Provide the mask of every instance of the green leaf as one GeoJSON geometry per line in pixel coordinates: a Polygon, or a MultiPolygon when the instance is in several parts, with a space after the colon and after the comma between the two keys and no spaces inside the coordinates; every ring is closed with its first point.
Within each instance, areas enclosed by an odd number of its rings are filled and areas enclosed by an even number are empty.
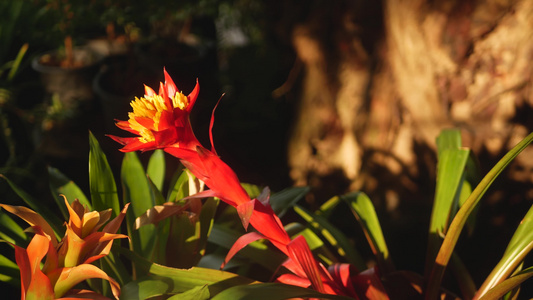
{"type": "Polygon", "coordinates": [[[14,262],[4,256],[0,254],[0,281],[8,283],[15,286],[20,286],[20,273],[18,265],[14,262]]]}
{"type": "Polygon", "coordinates": [[[208,239],[211,233],[213,228],[215,215],[220,201],[217,199],[211,198],[207,198],[203,204],[199,219],[200,231],[198,245],[199,252],[201,255],[205,255],[205,249],[207,245],[208,239]]]}
{"type": "Polygon", "coordinates": [[[461,196],[462,186],[466,175],[465,170],[470,154],[470,149],[462,148],[461,141],[461,135],[459,130],[454,129],[452,130],[443,130],[437,139],[438,164],[437,165],[437,176],[435,197],[433,205],[429,228],[428,245],[426,259],[426,274],[429,274],[434,261],[442,242],[442,237],[445,233],[458,208],[461,196]]]}
{"type": "Polygon", "coordinates": [[[147,299],[151,297],[162,295],[172,295],[185,292],[197,287],[207,285],[211,296],[215,295],[221,291],[236,285],[245,285],[254,283],[253,280],[228,272],[217,270],[194,267],[189,269],[177,269],[155,264],[126,249],[120,248],[121,254],[133,261],[135,264],[144,269],[149,276],[133,281],[122,287],[121,299],[125,300],[136,299],[147,299]]]}
{"type": "Polygon", "coordinates": [[[316,213],[319,213],[326,218],[329,219],[340,202],[340,198],[337,196],[335,196],[323,203],[320,207],[318,212],[316,213]]]}
{"type": "Polygon", "coordinates": [[[260,187],[256,185],[247,183],[241,183],[242,186],[250,197],[251,199],[255,198],[260,195],[262,191],[260,187]]]}
{"type": "Polygon", "coordinates": [[[154,151],[149,160],[147,168],[147,173],[150,179],[158,189],[160,191],[162,191],[164,182],[165,172],[165,161],[164,150],[158,149],[154,151]]]}
{"type": "Polygon", "coordinates": [[[520,223],[505,251],[501,259],[486,279],[478,291],[478,295],[482,296],[490,289],[502,282],[514,272],[533,248],[533,207],[532,205],[526,215],[520,223]]]}
{"type": "MultiPolygon", "coordinates": [[[[137,218],[155,205],[155,201],[152,197],[147,177],[143,167],[136,153],[134,152],[127,152],[124,157],[121,170],[121,177],[124,195],[124,203],[131,202],[131,206],[128,211],[127,216],[127,222],[128,226],[132,226],[137,218]]],[[[152,223],[148,225],[143,226],[137,230],[130,229],[130,237],[134,251],[140,254],[144,257],[151,257],[154,247],[156,236],[155,227],[152,223]]]]}
{"type": "Polygon", "coordinates": [[[69,216],[63,200],[63,198],[59,197],[60,194],[64,194],[70,204],[77,198],[81,204],[87,207],[90,211],[93,210],[91,204],[81,189],[72,181],[65,176],[65,175],[55,168],[49,167],[48,170],[50,181],[50,187],[52,191],[54,199],[56,199],[57,204],[60,209],[65,220],[67,220],[69,216]]]}
{"type": "Polygon", "coordinates": [[[260,284],[245,285],[241,285],[229,288],[221,292],[212,298],[212,300],[227,300],[231,299],[248,300],[280,300],[292,298],[308,298],[331,299],[354,299],[352,298],[335,295],[323,294],[310,289],[278,283],[258,283],[260,284]]]}
{"type": "MultiPolygon", "coordinates": [[[[531,267],[522,271],[516,275],[500,283],[491,289],[480,298],[478,299],[481,300],[500,299],[506,294],[522,284],[526,280],[533,276],[533,267],[531,267]]],[[[474,298],[477,299],[479,298],[474,298]]]]}
{"type": "Polygon", "coordinates": [[[170,224],[170,231],[166,246],[167,251],[166,260],[166,265],[168,266],[180,268],[189,268],[197,264],[197,263],[201,257],[197,250],[198,234],[196,223],[192,223],[187,214],[180,214],[182,215],[172,217],[170,224]]]}
{"type": "Polygon", "coordinates": [[[292,187],[283,190],[279,192],[273,194],[270,198],[270,204],[272,209],[273,209],[277,216],[281,218],[286,212],[287,210],[291,208],[309,192],[310,188],[308,187],[292,187]]]}
{"type": "Polygon", "coordinates": [[[373,252],[377,259],[381,272],[386,273],[395,270],[389,255],[389,251],[381,228],[379,220],[372,202],[366,194],[361,192],[355,192],[339,197],[348,204],[362,228],[373,252]]]}
{"type": "Polygon", "coordinates": [[[189,195],[189,191],[187,183],[189,178],[185,170],[177,170],[171,182],[169,193],[167,199],[168,202],[175,202],[189,195]]]}
{"type": "Polygon", "coordinates": [[[180,294],[175,295],[167,299],[168,300],[206,300],[211,298],[210,293],[207,285],[202,285],[204,286],[198,286],[192,289],[180,294]]]}
{"type": "Polygon", "coordinates": [[[533,141],[533,133],[531,133],[508,152],[489,172],[481,181],[474,190],[457,213],[451,224],[436,258],[435,263],[428,279],[428,285],[426,291],[426,299],[434,299],[437,295],[440,287],[444,272],[449,261],[462,230],[469,216],[492,183],[508,164],[533,141]]]}
{"type": "Polygon", "coordinates": [[[112,207],[113,217],[115,217],[120,213],[120,208],[115,180],[107,159],[94,135],[90,131],[89,136],[89,144],[90,148],[89,155],[89,175],[90,191],[93,209],[97,211],[102,211],[112,207]]]}
{"type": "Polygon", "coordinates": [[[22,198],[25,203],[33,210],[37,213],[41,215],[49,224],[53,229],[56,235],[56,237],[60,238],[60,233],[64,232],[63,225],[64,221],[60,220],[55,213],[54,213],[48,207],[38,200],[34,198],[20,188],[14,183],[6,177],[0,174],[0,177],[6,180],[10,186],[17,195],[22,198]]]}
{"type": "Polygon", "coordinates": [[[356,249],[351,244],[347,237],[338,229],[329,222],[322,216],[317,214],[312,214],[302,207],[297,204],[294,208],[295,212],[303,218],[311,227],[316,233],[322,235],[328,243],[336,249],[338,254],[345,258],[350,263],[360,270],[366,269],[365,263],[362,257],[356,249]]]}
{"type": "Polygon", "coordinates": [[[20,246],[25,245],[28,239],[22,227],[17,224],[11,217],[2,210],[0,210],[0,238],[12,244],[15,244],[20,246]]]}

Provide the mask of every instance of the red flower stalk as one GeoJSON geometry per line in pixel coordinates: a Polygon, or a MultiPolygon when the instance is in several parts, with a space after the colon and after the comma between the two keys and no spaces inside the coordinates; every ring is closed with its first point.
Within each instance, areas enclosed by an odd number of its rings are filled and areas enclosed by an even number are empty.
{"type": "Polygon", "coordinates": [[[250,223],[259,233],[252,232],[244,235],[233,245],[226,258],[226,262],[238,251],[248,244],[258,239],[266,238],[289,257],[286,267],[318,291],[336,294],[343,294],[336,283],[322,265],[316,261],[303,237],[291,241],[281,222],[268,204],[268,200],[251,199],[241,185],[234,171],[218,157],[213,145],[212,129],[214,121],[214,110],[211,118],[210,135],[212,150],[205,149],[196,138],[192,130],[189,119],[189,114],[199,92],[198,84],[187,98],[178,92],[174,83],[165,70],[165,84],[161,83],[158,95],[150,87],[145,87],[145,97],[136,99],[132,102],[133,112],[129,114],[129,121],[117,121],[117,127],[138,135],[137,137],[124,138],[113,136],[109,137],[126,146],[120,150],[126,152],[139,150],[143,151],[161,148],[166,152],[178,158],[185,167],[199,179],[203,181],[210,189],[191,196],[191,198],[217,197],[230,205],[236,207],[244,227],[250,223]]]}

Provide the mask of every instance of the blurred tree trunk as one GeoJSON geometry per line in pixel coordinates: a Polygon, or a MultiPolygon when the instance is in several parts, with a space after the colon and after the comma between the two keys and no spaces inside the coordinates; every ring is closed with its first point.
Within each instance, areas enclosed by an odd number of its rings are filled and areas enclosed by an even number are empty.
{"type": "MultiPolygon", "coordinates": [[[[433,191],[435,155],[435,140],[442,128],[461,127],[464,145],[473,149],[478,154],[495,159],[533,129],[531,76],[533,71],[533,1],[490,0],[475,1],[384,0],[380,2],[366,1],[312,1],[305,13],[295,14],[299,7],[293,6],[291,40],[297,56],[296,69],[301,68],[298,92],[299,105],[289,145],[288,158],[292,178],[298,185],[309,185],[330,197],[354,188],[378,195],[374,200],[390,211],[394,210],[402,193],[411,194],[420,193],[421,184],[428,184],[427,191],[433,191]]],[[[522,180],[533,181],[533,167],[528,172],[522,180]]]]}

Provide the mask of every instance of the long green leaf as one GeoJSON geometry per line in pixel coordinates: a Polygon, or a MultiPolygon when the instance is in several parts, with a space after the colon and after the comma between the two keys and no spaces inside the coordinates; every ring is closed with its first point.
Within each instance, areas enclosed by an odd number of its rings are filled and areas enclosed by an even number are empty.
{"type": "Polygon", "coordinates": [[[522,284],[526,280],[533,277],[533,267],[531,267],[525,270],[524,270],[518,274],[502,282],[491,289],[480,298],[478,299],[483,300],[500,299],[509,292],[522,284]]]}
{"type": "Polygon", "coordinates": [[[373,252],[377,259],[381,272],[386,273],[395,270],[390,257],[389,252],[381,227],[377,214],[371,201],[367,195],[361,192],[357,192],[355,193],[350,193],[340,197],[343,200],[348,204],[362,228],[373,252]]]}
{"type": "Polygon", "coordinates": [[[187,181],[188,183],[189,178],[185,170],[177,170],[171,183],[167,199],[168,202],[175,202],[189,195],[189,191],[187,181]]]}
{"type": "Polygon", "coordinates": [[[101,211],[112,208],[114,218],[120,213],[120,208],[116,184],[114,177],[106,157],[101,148],[97,140],[91,132],[89,134],[89,144],[90,148],[89,155],[89,176],[90,190],[92,206],[94,210],[101,211]]]}
{"type": "Polygon", "coordinates": [[[502,257],[502,258],[486,279],[480,288],[477,294],[478,299],[499,283],[502,282],[512,274],[522,262],[526,256],[533,248],[533,205],[529,210],[526,215],[520,223],[502,257]]]}
{"type": "MultiPolygon", "coordinates": [[[[132,203],[127,215],[127,220],[128,226],[132,226],[137,218],[155,205],[155,201],[152,197],[148,180],[144,169],[136,153],[134,152],[127,152],[124,157],[121,170],[121,177],[123,188],[124,203],[132,203]]],[[[143,226],[137,230],[130,230],[130,237],[134,251],[146,257],[151,257],[154,247],[156,236],[155,227],[152,223],[148,225],[143,226]]]]}
{"type": "Polygon", "coordinates": [[[461,232],[469,216],[492,183],[508,164],[533,141],[533,133],[531,133],[508,152],[489,172],[480,182],[457,213],[450,226],[447,234],[445,237],[436,259],[435,263],[428,279],[428,285],[426,291],[426,299],[436,299],[444,272],[452,254],[461,232]]]}
{"type": "Polygon", "coordinates": [[[205,300],[210,299],[211,296],[207,285],[202,285],[204,286],[198,286],[192,289],[182,293],[174,295],[166,300],[205,300]]]}
{"type": "Polygon", "coordinates": [[[282,218],[282,216],[308,193],[309,193],[310,187],[292,187],[283,190],[279,192],[272,194],[269,200],[271,207],[278,217],[282,218]]]}
{"type": "Polygon", "coordinates": [[[0,238],[12,244],[15,244],[21,246],[25,244],[28,239],[24,231],[21,226],[17,223],[7,214],[2,210],[0,210],[0,238]]]}
{"type": "Polygon", "coordinates": [[[446,231],[458,208],[463,183],[465,179],[465,170],[470,154],[470,149],[462,148],[460,130],[443,130],[437,139],[438,160],[437,169],[437,176],[435,198],[432,211],[429,228],[428,245],[426,259],[426,277],[432,268],[434,261],[442,242],[441,236],[445,235],[446,231]]]}
{"type": "Polygon", "coordinates": [[[165,158],[163,150],[158,149],[154,151],[149,160],[147,168],[147,173],[149,177],[154,184],[158,189],[158,190],[162,192],[165,174],[165,158]]]}
{"type": "Polygon", "coordinates": [[[86,196],[76,183],[67,178],[65,175],[55,168],[49,167],[48,172],[50,180],[50,187],[52,191],[53,195],[56,200],[60,198],[60,201],[56,201],[65,219],[68,219],[68,213],[64,203],[63,198],[59,197],[58,198],[59,194],[63,194],[71,204],[77,198],[81,204],[87,207],[91,212],[92,206],[86,196]]]}
{"type": "Polygon", "coordinates": [[[339,255],[345,258],[350,263],[360,270],[366,269],[366,266],[362,257],[359,253],[356,248],[353,247],[346,236],[342,232],[321,216],[316,214],[312,214],[302,207],[297,204],[294,208],[295,212],[303,218],[311,227],[315,232],[323,236],[328,243],[336,249],[339,255]]]}
{"type": "Polygon", "coordinates": [[[131,282],[122,287],[122,292],[121,299],[128,300],[147,299],[154,296],[163,295],[171,295],[188,291],[199,286],[208,285],[210,295],[215,295],[221,291],[236,285],[245,285],[254,283],[253,280],[228,272],[217,270],[194,267],[189,269],[181,269],[171,268],[152,263],[136,254],[125,249],[121,249],[121,254],[133,261],[135,264],[144,269],[149,276],[131,282]]]}
{"type": "Polygon", "coordinates": [[[41,202],[31,196],[6,177],[0,174],[0,177],[6,180],[10,186],[17,195],[22,198],[25,203],[33,210],[41,215],[50,225],[54,230],[54,231],[59,239],[64,231],[61,225],[65,222],[59,219],[56,214],[51,211],[48,206],[45,205],[41,202]]]}
{"type": "Polygon", "coordinates": [[[4,256],[0,254],[0,281],[8,283],[15,286],[20,285],[20,273],[18,265],[14,262],[4,256]]]}
{"type": "Polygon", "coordinates": [[[221,292],[211,299],[216,300],[227,300],[231,299],[248,300],[281,300],[293,298],[308,298],[331,299],[353,299],[351,298],[342,296],[325,294],[320,293],[313,290],[292,285],[288,285],[279,283],[258,283],[260,284],[247,285],[243,285],[232,287],[221,292]]]}

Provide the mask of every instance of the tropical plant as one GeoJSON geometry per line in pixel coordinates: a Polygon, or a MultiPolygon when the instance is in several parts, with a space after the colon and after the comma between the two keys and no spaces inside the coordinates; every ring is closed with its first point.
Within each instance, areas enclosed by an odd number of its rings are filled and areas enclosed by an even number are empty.
{"type": "Polygon", "coordinates": [[[118,297],[119,285],[122,299],[147,299],[159,297],[169,299],[272,299],[305,298],[337,299],[442,298],[454,296],[441,283],[443,274],[448,265],[454,271],[464,299],[495,299],[507,294],[516,295],[522,282],[533,275],[533,268],[526,268],[523,263],[533,244],[531,208],[519,226],[500,262],[478,290],[454,250],[464,226],[473,226],[475,208],[493,181],[512,160],[533,141],[533,132],[513,148],[485,177],[481,178],[471,151],[462,146],[458,130],[446,130],[437,138],[438,168],[436,193],[429,231],[425,274],[416,274],[408,270],[397,270],[387,245],[375,210],[370,199],[360,191],[331,198],[314,212],[297,203],[309,190],[304,187],[295,187],[271,194],[269,189],[241,183],[235,173],[217,154],[213,142],[214,110],[210,122],[211,150],[206,149],[196,138],[189,117],[199,93],[199,83],[189,95],[182,94],[165,70],[165,82],[160,84],[158,93],[145,86],[145,96],[134,99],[128,121],[117,121],[117,126],[131,133],[132,137],[109,136],[124,146],[119,187],[96,138],[90,133],[89,171],[90,195],[85,195],[79,187],[55,169],[50,169],[51,188],[63,217],[59,218],[47,207],[41,204],[8,179],[3,177],[30,208],[1,205],[34,226],[32,238],[6,214],[0,212],[0,235],[15,248],[21,272],[21,281],[16,280],[18,266],[5,257],[0,257],[0,267],[5,268],[4,280],[14,283],[21,282],[23,299],[39,288],[44,288],[51,297],[61,297],[74,286],[66,278],[55,276],[57,269],[84,266],[102,275],[86,281],[83,288],[86,292],[118,297]],[[369,267],[348,233],[335,227],[331,221],[343,204],[347,205],[360,225],[375,258],[375,265],[369,267]],[[184,168],[178,168],[170,180],[165,179],[166,158],[170,156],[179,160],[184,168]],[[303,220],[284,225],[282,216],[292,209],[303,220]],[[61,234],[61,220],[69,217],[63,246],[53,243],[61,234]],[[145,169],[136,152],[154,151],[145,169]],[[128,239],[112,240],[123,237],[115,223],[123,218],[128,239]],[[19,259],[34,258],[34,264],[20,264],[19,259]],[[109,218],[115,218],[100,232],[96,230],[109,218]],[[48,260],[41,269],[38,264],[46,254],[48,260]],[[92,241],[84,244],[79,239],[92,241]]]}

